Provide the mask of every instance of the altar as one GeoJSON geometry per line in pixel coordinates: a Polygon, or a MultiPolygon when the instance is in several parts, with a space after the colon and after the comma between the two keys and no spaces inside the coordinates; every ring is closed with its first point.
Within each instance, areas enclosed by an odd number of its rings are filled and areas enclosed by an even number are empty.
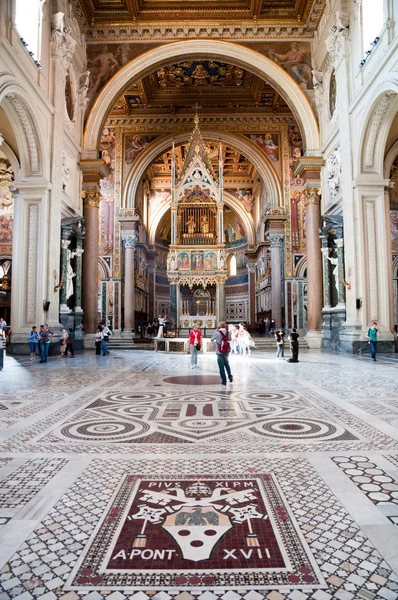
{"type": "Polygon", "coordinates": [[[207,328],[211,328],[216,329],[216,316],[212,315],[199,316],[181,315],[180,318],[180,328],[192,328],[195,323],[197,324],[200,329],[207,328]]]}

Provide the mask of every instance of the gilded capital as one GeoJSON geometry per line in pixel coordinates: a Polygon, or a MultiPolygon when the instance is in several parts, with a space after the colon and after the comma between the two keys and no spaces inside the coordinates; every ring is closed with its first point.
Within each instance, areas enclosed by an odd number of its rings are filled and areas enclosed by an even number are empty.
{"type": "Polygon", "coordinates": [[[321,189],[319,188],[308,188],[304,190],[304,196],[305,200],[304,202],[305,206],[312,204],[318,205],[320,204],[321,196],[321,189]]]}
{"type": "Polygon", "coordinates": [[[94,190],[86,190],[82,192],[81,196],[83,200],[83,206],[86,207],[92,207],[99,208],[99,207],[101,196],[99,192],[94,190]]]}

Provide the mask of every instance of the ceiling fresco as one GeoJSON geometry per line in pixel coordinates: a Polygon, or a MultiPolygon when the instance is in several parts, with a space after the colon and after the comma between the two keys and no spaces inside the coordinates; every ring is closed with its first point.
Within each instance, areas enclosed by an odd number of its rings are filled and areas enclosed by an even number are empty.
{"type": "Polygon", "coordinates": [[[219,21],[224,22],[238,21],[243,22],[257,19],[272,23],[306,23],[314,11],[314,6],[320,3],[316,0],[79,0],[88,22],[93,27],[102,25],[113,26],[123,23],[128,24],[166,22],[173,20],[201,22],[219,21]]]}

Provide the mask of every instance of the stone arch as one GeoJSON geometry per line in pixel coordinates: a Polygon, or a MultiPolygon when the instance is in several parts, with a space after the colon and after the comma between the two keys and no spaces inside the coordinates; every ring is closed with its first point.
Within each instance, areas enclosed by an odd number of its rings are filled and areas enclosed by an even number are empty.
{"type": "MultiPolygon", "coordinates": [[[[224,203],[235,211],[241,219],[246,232],[247,232],[248,244],[253,246],[255,243],[255,227],[253,217],[249,215],[239,201],[230,194],[224,191],[224,203]]],[[[149,243],[151,246],[155,245],[156,232],[162,218],[170,209],[171,197],[170,197],[162,203],[158,208],[158,209],[150,223],[148,231],[149,243]]]]}
{"type": "Polygon", "coordinates": [[[307,257],[305,256],[300,259],[295,268],[295,277],[301,278],[305,278],[306,276],[307,262],[307,257]]]}
{"type": "Polygon", "coordinates": [[[105,260],[101,257],[99,257],[98,260],[98,271],[101,278],[101,280],[107,280],[111,278],[111,273],[108,265],[105,260]]]}
{"type": "MultiPolygon", "coordinates": [[[[253,164],[262,178],[267,188],[272,200],[272,206],[277,206],[281,204],[284,198],[280,181],[274,167],[269,159],[248,139],[243,136],[221,132],[214,132],[210,130],[201,131],[203,137],[209,137],[218,140],[242,152],[253,164]]],[[[166,151],[171,147],[172,140],[169,134],[163,138],[156,140],[145,149],[135,164],[134,169],[131,169],[125,185],[125,189],[122,200],[122,206],[129,208],[133,208],[137,189],[139,182],[149,166],[156,158],[160,154],[166,151]]],[[[177,145],[190,139],[191,132],[187,131],[174,137],[174,143],[177,145]]]]}
{"type": "Polygon", "coordinates": [[[231,61],[267,81],[277,90],[288,104],[295,115],[301,128],[306,155],[318,155],[320,151],[319,129],[315,115],[306,96],[291,76],[273,61],[253,49],[247,48],[235,43],[218,40],[204,40],[198,39],[173,42],[145,52],[131,61],[117,72],[109,81],[97,98],[88,116],[83,141],[83,147],[86,151],[97,150],[101,133],[109,108],[130,82],[138,80],[153,71],[157,68],[183,58],[208,57],[212,59],[216,56],[226,61],[231,61]]]}
{"type": "Polygon", "coordinates": [[[373,99],[363,121],[362,133],[361,138],[358,169],[359,174],[370,173],[377,173],[382,179],[384,175],[384,157],[387,138],[393,120],[398,110],[398,73],[389,73],[383,77],[369,94],[373,99]]]}
{"type": "Polygon", "coordinates": [[[26,103],[25,99],[28,95],[27,91],[22,88],[15,79],[3,74],[0,78],[0,105],[4,110],[13,128],[17,140],[19,155],[20,173],[21,177],[44,175],[43,170],[44,163],[43,158],[43,141],[40,128],[36,118],[34,110],[26,103]]]}
{"type": "Polygon", "coordinates": [[[384,163],[384,179],[389,179],[392,165],[395,159],[398,155],[398,139],[392,146],[388,152],[385,158],[384,163]]]}

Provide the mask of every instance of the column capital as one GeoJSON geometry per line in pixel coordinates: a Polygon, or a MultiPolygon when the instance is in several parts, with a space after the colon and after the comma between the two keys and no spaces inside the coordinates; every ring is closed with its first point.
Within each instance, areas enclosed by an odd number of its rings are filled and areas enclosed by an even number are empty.
{"type": "Polygon", "coordinates": [[[276,233],[268,232],[267,236],[269,240],[271,248],[274,247],[281,247],[283,243],[284,235],[284,233],[280,232],[276,233]]]}
{"type": "Polygon", "coordinates": [[[139,240],[138,236],[135,234],[123,234],[122,236],[122,240],[124,245],[126,249],[134,249],[136,246],[139,240]]]}
{"type": "Polygon", "coordinates": [[[99,192],[95,190],[83,190],[81,194],[81,196],[83,200],[83,206],[86,207],[94,207],[98,209],[100,204],[101,196],[99,192]]]}
{"type": "Polygon", "coordinates": [[[248,273],[255,273],[256,271],[257,263],[247,263],[246,266],[248,273]]]}
{"type": "Polygon", "coordinates": [[[321,188],[312,187],[310,188],[306,188],[304,191],[304,198],[305,196],[304,205],[306,206],[312,204],[316,205],[320,205],[321,195],[321,188]]]}

